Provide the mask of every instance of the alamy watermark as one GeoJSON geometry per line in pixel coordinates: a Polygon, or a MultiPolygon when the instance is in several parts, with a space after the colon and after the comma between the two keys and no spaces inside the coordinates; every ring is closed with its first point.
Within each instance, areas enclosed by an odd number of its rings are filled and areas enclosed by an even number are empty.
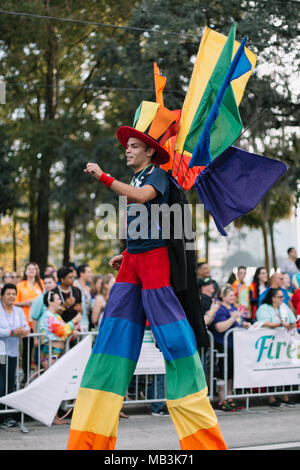
{"type": "Polygon", "coordinates": [[[195,249],[194,242],[203,232],[204,208],[202,204],[183,204],[175,203],[171,205],[167,204],[127,204],[127,198],[124,196],[120,196],[118,209],[112,204],[102,204],[97,209],[97,214],[100,218],[96,228],[96,233],[99,239],[104,240],[126,239],[128,235],[133,240],[146,240],[151,239],[156,240],[162,238],[165,240],[176,239],[174,240],[185,239],[187,249],[195,249]]]}

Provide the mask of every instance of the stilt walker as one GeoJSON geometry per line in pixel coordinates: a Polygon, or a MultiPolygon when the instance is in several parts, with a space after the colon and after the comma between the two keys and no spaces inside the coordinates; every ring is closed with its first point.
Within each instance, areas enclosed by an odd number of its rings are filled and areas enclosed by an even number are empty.
{"type": "Polygon", "coordinates": [[[167,247],[161,231],[161,220],[154,217],[151,208],[154,204],[160,205],[169,202],[170,181],[166,172],[157,166],[169,161],[169,153],[162,147],[177,129],[174,114],[161,104],[143,101],[136,113],[133,127],[120,127],[117,132],[118,139],[126,149],[127,165],[135,172],[130,186],[107,175],[96,163],[87,163],[86,171],[119,195],[126,196],[128,200],[127,225],[127,247],[124,253],[111,260],[111,266],[119,270],[116,282],[112,288],[99,333],[84,373],[73,414],[68,445],[69,450],[114,449],[116,444],[119,416],[125,394],[131,381],[141,349],[145,324],[147,318],[156,341],[165,358],[167,389],[167,405],[178,435],[182,449],[227,449],[226,444],[220,431],[216,416],[207,396],[207,386],[197,347],[197,343],[194,332],[170,283],[170,265],[167,247]],[[133,235],[138,226],[143,234],[138,240],[133,235]],[[137,215],[139,209],[143,209],[144,219],[137,215]],[[153,237],[153,228],[157,228],[157,236],[153,237]]]}

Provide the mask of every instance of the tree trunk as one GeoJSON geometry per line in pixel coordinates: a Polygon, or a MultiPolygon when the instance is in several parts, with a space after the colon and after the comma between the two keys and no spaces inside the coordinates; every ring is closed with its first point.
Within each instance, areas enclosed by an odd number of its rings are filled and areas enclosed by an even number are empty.
{"type": "Polygon", "coordinates": [[[261,228],[262,230],[264,243],[265,261],[265,266],[268,272],[270,271],[269,255],[268,248],[268,244],[267,231],[266,226],[264,222],[262,222],[261,228]]]}
{"type": "Polygon", "coordinates": [[[36,261],[40,268],[42,273],[48,262],[49,238],[49,209],[50,187],[50,168],[49,164],[45,164],[47,165],[42,165],[41,177],[39,183],[39,188],[37,200],[37,226],[36,228],[38,244],[37,249],[37,259],[36,261]]]}
{"type": "Polygon", "coordinates": [[[261,202],[261,225],[263,233],[264,244],[265,254],[265,265],[268,271],[269,273],[270,271],[270,263],[269,258],[268,241],[267,228],[266,221],[269,222],[270,218],[270,193],[266,193],[262,199],[261,202]]]}
{"type": "Polygon", "coordinates": [[[17,271],[17,244],[16,231],[17,223],[16,214],[14,210],[13,217],[13,229],[12,233],[13,243],[13,270],[16,271],[17,271]]]}
{"type": "Polygon", "coordinates": [[[273,265],[275,272],[277,269],[277,265],[276,252],[274,240],[274,225],[273,223],[269,221],[268,224],[271,243],[272,259],[273,265]]]}
{"type": "MultiPolygon", "coordinates": [[[[49,145],[43,151],[40,163],[38,182],[38,188],[36,216],[36,225],[31,227],[35,230],[36,236],[32,236],[32,242],[35,238],[36,247],[32,247],[32,253],[34,253],[35,261],[39,266],[42,273],[48,262],[49,238],[49,218],[50,196],[50,171],[54,153],[53,144],[49,138],[49,145]]],[[[57,95],[57,47],[56,26],[50,23],[47,25],[48,35],[48,47],[45,52],[46,72],[46,82],[47,86],[45,92],[45,125],[47,125],[47,120],[55,119],[57,95]]],[[[46,0],[45,5],[47,10],[50,6],[50,2],[46,0]]]]}
{"type": "Polygon", "coordinates": [[[36,212],[36,200],[35,196],[36,192],[34,185],[35,184],[31,184],[29,191],[29,239],[30,249],[29,260],[33,262],[37,262],[38,254],[37,255],[38,243],[37,233],[36,212]]]}
{"type": "Polygon", "coordinates": [[[72,212],[67,210],[65,211],[64,220],[64,237],[63,258],[63,265],[65,266],[70,260],[71,240],[72,235],[73,223],[74,218],[72,213],[70,213],[72,212]]]}

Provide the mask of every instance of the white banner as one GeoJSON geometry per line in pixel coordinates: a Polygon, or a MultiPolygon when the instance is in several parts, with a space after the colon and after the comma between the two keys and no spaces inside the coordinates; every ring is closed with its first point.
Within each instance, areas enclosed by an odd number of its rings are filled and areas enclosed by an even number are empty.
{"type": "Polygon", "coordinates": [[[60,358],[47,370],[39,377],[23,389],[0,398],[0,403],[4,404],[23,412],[46,425],[51,425],[62,400],[75,399],[77,396],[81,380],[86,364],[91,353],[91,348],[92,340],[91,335],[88,335],[74,347],[60,358]]]}
{"type": "Polygon", "coordinates": [[[152,330],[145,330],[141,351],[134,374],[137,375],[165,374],[165,365],[163,355],[159,349],[155,345],[151,331],[152,330]]]}
{"type": "Polygon", "coordinates": [[[300,384],[300,335],[294,330],[292,334],[284,328],[277,328],[273,329],[265,328],[254,328],[247,330],[236,328],[233,333],[234,373],[234,388],[250,388],[300,384]]]}

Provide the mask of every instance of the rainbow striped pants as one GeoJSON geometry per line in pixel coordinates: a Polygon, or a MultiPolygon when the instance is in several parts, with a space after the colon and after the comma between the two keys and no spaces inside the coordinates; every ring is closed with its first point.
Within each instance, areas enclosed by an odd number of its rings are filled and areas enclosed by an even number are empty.
{"type": "Polygon", "coordinates": [[[73,413],[68,445],[69,450],[113,450],[116,444],[119,416],[125,394],[132,378],[139,356],[144,334],[146,317],[158,345],[164,356],[166,367],[167,397],[167,406],[178,435],[182,449],[191,450],[197,449],[201,450],[228,449],[220,431],[216,416],[207,397],[207,386],[193,331],[170,283],[170,267],[167,249],[163,247],[145,253],[131,254],[125,252],[123,260],[116,282],[112,288],[109,299],[95,344],[84,373],[73,413]]]}

